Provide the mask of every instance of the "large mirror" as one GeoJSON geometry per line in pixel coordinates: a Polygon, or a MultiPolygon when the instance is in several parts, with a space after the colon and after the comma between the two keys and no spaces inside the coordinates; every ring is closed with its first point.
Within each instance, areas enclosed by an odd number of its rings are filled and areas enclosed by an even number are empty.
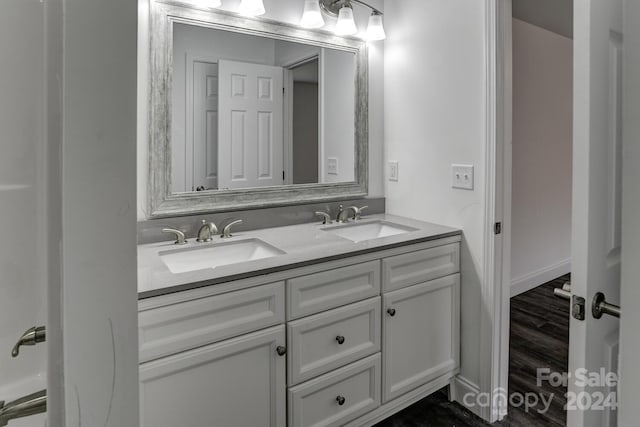
{"type": "Polygon", "coordinates": [[[151,25],[150,212],[155,217],[261,207],[365,196],[367,189],[367,50],[364,41],[305,30],[271,21],[245,18],[233,14],[194,7],[181,3],[152,1],[151,25]]]}

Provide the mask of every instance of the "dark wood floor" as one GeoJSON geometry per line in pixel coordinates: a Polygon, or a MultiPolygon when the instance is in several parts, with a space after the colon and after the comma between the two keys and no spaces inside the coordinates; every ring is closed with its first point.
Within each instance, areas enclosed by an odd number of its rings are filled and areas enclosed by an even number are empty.
{"type": "MultiPolygon", "coordinates": [[[[510,355],[509,393],[534,394],[538,396],[543,395],[547,401],[552,398],[549,410],[539,414],[538,409],[543,410],[542,403],[526,411],[524,406],[509,408],[509,415],[502,421],[493,425],[503,427],[556,427],[565,425],[565,414],[563,408],[566,402],[564,396],[566,389],[552,387],[546,383],[541,387],[537,387],[537,368],[548,368],[553,372],[566,372],[568,367],[569,315],[569,302],[553,296],[553,288],[560,287],[571,278],[567,275],[511,299],[510,355]]],[[[374,427],[483,427],[489,425],[457,403],[448,401],[445,388],[380,423],[374,427]]]]}

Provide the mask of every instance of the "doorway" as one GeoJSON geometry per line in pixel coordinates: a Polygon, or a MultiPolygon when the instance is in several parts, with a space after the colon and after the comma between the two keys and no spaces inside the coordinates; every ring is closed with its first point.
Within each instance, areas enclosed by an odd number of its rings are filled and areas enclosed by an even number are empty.
{"type": "Polygon", "coordinates": [[[559,426],[567,425],[564,411],[566,384],[551,384],[543,379],[544,375],[568,372],[569,302],[554,296],[554,289],[569,286],[571,274],[573,158],[573,0],[552,1],[513,0],[511,25],[512,91],[511,95],[512,119],[511,174],[505,176],[510,193],[505,196],[511,212],[509,240],[511,246],[507,284],[510,301],[508,383],[509,396],[508,419],[559,426]]]}

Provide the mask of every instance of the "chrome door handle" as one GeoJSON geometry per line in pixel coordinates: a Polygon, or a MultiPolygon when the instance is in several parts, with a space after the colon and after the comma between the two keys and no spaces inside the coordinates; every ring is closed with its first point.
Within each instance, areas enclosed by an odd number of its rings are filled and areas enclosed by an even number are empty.
{"type": "Polygon", "coordinates": [[[592,305],[592,314],[595,319],[600,319],[604,313],[614,317],[619,318],[621,317],[621,310],[620,306],[608,303],[604,294],[600,292],[595,294],[592,305]]]}
{"type": "Polygon", "coordinates": [[[571,300],[571,292],[566,290],[562,288],[554,288],[554,295],[561,298],[568,300],[571,300]]]}

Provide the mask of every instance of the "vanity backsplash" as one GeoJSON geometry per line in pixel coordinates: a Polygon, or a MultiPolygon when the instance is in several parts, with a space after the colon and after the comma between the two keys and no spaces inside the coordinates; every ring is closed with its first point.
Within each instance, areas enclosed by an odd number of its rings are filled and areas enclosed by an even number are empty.
{"type": "Polygon", "coordinates": [[[337,214],[339,205],[360,207],[368,206],[363,215],[368,215],[385,213],[385,198],[359,198],[339,201],[248,210],[155,219],[138,222],[137,228],[138,244],[146,244],[172,240],[173,236],[161,232],[163,228],[171,228],[180,230],[189,238],[194,238],[203,220],[211,221],[217,224],[224,224],[235,219],[243,219],[242,223],[233,228],[239,231],[244,231],[323,221],[314,213],[320,211],[329,213],[334,218],[337,214]]]}

